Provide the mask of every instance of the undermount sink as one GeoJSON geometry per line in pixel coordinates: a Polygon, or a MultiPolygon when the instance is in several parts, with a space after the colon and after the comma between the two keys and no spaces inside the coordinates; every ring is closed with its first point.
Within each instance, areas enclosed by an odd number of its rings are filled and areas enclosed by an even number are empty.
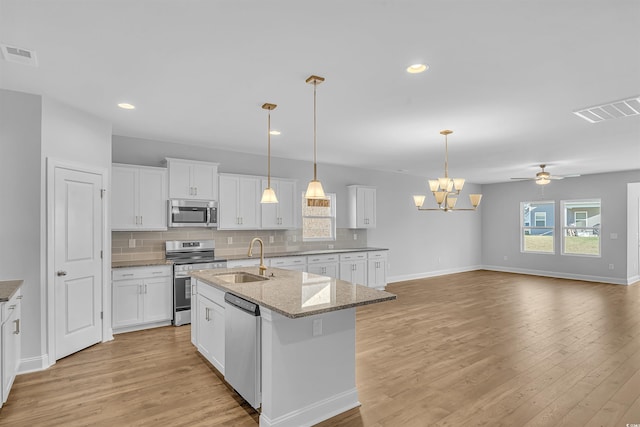
{"type": "Polygon", "coordinates": [[[245,283],[263,281],[267,280],[269,278],[245,272],[238,272],[236,273],[220,274],[215,276],[215,278],[228,283],[245,283]]]}

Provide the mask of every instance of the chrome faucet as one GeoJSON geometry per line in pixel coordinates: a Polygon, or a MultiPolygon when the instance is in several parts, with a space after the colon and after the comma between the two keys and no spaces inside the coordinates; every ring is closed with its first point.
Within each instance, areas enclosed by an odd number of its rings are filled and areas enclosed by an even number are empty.
{"type": "Polygon", "coordinates": [[[264,264],[264,244],[261,238],[256,237],[251,240],[248,252],[248,256],[252,258],[252,252],[253,246],[256,241],[260,243],[260,257],[259,274],[262,276],[266,276],[266,272],[267,268],[264,264]]]}

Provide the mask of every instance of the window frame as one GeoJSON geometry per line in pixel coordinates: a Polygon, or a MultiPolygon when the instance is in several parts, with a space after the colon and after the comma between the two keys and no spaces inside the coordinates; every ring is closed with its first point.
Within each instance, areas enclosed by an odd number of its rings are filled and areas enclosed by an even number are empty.
{"type": "Polygon", "coordinates": [[[337,240],[336,213],[336,200],[337,198],[335,193],[325,193],[330,202],[330,216],[322,216],[304,215],[304,204],[306,199],[304,198],[305,192],[301,192],[303,206],[301,210],[301,220],[302,242],[312,242],[335,241],[337,240]],[[331,219],[331,237],[305,237],[305,218],[331,219]]]}
{"type": "Polygon", "coordinates": [[[602,258],[602,200],[599,198],[591,198],[589,199],[579,199],[561,200],[561,255],[566,256],[572,256],[594,258],[602,258]],[[575,214],[585,212],[587,215],[584,221],[588,223],[588,211],[574,211],[574,225],[569,227],[567,224],[567,205],[577,204],[580,203],[596,203],[598,204],[600,220],[598,227],[590,226],[577,226],[577,221],[575,217],[575,214]],[[566,244],[566,237],[574,237],[578,236],[578,230],[591,230],[591,236],[598,236],[598,254],[566,252],[565,250],[566,244]],[[575,231],[573,235],[566,234],[571,230],[575,231]]]}
{"type": "Polygon", "coordinates": [[[551,205],[553,209],[552,217],[555,219],[556,215],[556,204],[555,200],[543,200],[539,201],[521,201],[519,205],[520,207],[520,212],[519,216],[520,220],[519,224],[520,234],[520,253],[535,254],[556,255],[556,233],[555,220],[554,222],[554,226],[547,226],[547,212],[544,212],[545,216],[545,226],[536,226],[535,213],[529,212],[529,221],[525,221],[525,205],[551,205]],[[526,236],[531,235],[530,230],[551,230],[552,251],[543,251],[527,250],[525,247],[526,236]],[[526,231],[530,231],[527,235],[526,231]],[[533,222],[531,219],[533,215],[533,222]],[[530,225],[532,223],[535,225],[530,225]]]}

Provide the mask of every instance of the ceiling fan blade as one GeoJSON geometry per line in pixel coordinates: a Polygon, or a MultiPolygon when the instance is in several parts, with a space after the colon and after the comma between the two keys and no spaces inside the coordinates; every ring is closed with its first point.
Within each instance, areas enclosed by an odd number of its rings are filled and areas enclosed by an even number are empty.
{"type": "Polygon", "coordinates": [[[548,179],[559,180],[566,178],[563,176],[557,176],[553,175],[553,176],[548,177],[548,179]]]}
{"type": "Polygon", "coordinates": [[[536,180],[536,178],[518,178],[520,177],[513,178],[513,177],[509,179],[514,180],[536,180]]]}
{"type": "Polygon", "coordinates": [[[560,177],[564,178],[568,178],[579,177],[582,175],[578,174],[572,174],[568,175],[563,175],[560,177]]]}

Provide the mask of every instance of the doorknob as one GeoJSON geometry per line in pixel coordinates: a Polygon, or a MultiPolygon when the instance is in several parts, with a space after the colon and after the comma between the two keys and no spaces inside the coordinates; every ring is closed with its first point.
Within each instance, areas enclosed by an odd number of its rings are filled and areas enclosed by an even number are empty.
{"type": "Polygon", "coordinates": [[[61,271],[57,271],[57,276],[66,276],[67,274],[67,272],[65,271],[59,270],[61,271]]]}

